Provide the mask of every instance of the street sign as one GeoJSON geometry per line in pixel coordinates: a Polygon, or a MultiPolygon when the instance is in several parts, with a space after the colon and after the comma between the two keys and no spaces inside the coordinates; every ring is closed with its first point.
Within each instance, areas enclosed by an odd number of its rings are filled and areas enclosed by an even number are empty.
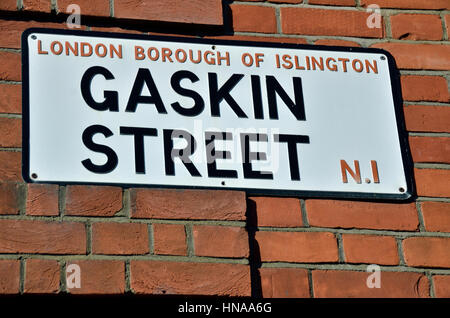
{"type": "Polygon", "coordinates": [[[410,162],[403,122],[399,80],[394,60],[387,52],[377,49],[349,48],[177,38],[44,29],[29,29],[22,34],[23,82],[23,177],[27,182],[102,184],[136,186],[229,189],[244,190],[253,195],[260,194],[323,197],[404,199],[413,194],[410,162]]]}

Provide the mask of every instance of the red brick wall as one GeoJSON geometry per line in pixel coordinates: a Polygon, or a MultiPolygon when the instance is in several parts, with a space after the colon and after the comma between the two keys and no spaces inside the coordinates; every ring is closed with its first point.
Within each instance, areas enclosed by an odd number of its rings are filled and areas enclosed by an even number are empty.
{"type": "Polygon", "coordinates": [[[0,294],[37,293],[120,294],[185,294],[284,297],[450,297],[450,41],[450,2],[446,0],[260,0],[237,1],[203,0],[95,0],[1,0],[0,9],[0,294]],[[403,203],[259,197],[246,197],[246,193],[230,191],[156,190],[93,186],[25,184],[21,176],[21,89],[20,34],[28,27],[66,28],[65,8],[73,2],[81,6],[82,29],[150,34],[158,33],[215,38],[384,48],[393,54],[401,71],[405,116],[414,163],[418,197],[415,202],[403,203]],[[364,7],[373,3],[382,7],[382,27],[370,29],[365,23],[369,15],[364,7]],[[65,273],[69,264],[77,264],[81,270],[82,288],[68,288],[65,273]],[[381,265],[381,288],[367,288],[368,264],[381,265]]]}

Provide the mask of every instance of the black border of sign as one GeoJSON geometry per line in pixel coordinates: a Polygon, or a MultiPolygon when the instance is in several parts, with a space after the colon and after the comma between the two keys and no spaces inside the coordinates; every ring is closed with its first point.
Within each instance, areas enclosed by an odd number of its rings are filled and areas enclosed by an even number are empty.
{"type": "Polygon", "coordinates": [[[70,184],[105,185],[120,186],[126,188],[136,187],[161,188],[207,189],[241,191],[245,191],[247,195],[256,195],[287,196],[313,198],[360,199],[377,200],[407,200],[416,197],[414,183],[413,166],[403,112],[403,102],[401,93],[400,76],[393,56],[387,51],[375,48],[323,46],[283,43],[207,39],[150,35],[113,33],[88,31],[39,28],[29,28],[24,31],[21,38],[22,50],[22,154],[22,178],[29,183],[44,183],[65,185],[70,184]],[[405,192],[396,194],[386,193],[343,192],[282,190],[237,188],[216,187],[153,185],[114,183],[94,183],[88,182],[84,183],[74,182],[43,182],[32,180],[29,176],[29,82],[28,48],[27,37],[33,33],[72,35],[78,35],[86,37],[96,37],[129,39],[150,40],[170,42],[195,43],[217,45],[276,48],[304,49],[330,51],[372,53],[384,54],[388,60],[393,98],[404,171],[407,185],[405,192]]]}

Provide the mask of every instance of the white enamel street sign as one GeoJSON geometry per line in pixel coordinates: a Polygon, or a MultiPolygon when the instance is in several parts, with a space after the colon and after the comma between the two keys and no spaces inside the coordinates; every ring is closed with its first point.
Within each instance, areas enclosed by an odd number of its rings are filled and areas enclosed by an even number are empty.
{"type": "Polygon", "coordinates": [[[102,184],[115,184],[125,186],[238,189],[253,194],[290,195],[321,197],[407,199],[413,192],[406,138],[403,127],[400,91],[395,63],[388,53],[377,49],[343,48],[156,37],[89,32],[42,29],[29,29],[22,35],[23,73],[23,176],[28,182],[102,184]]]}

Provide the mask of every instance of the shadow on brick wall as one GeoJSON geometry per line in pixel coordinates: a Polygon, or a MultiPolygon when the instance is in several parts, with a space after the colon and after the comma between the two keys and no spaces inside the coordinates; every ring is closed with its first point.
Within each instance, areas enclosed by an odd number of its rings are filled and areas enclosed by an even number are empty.
{"type": "Polygon", "coordinates": [[[246,225],[246,229],[248,233],[249,249],[249,261],[251,280],[251,296],[260,298],[263,296],[262,293],[261,278],[259,270],[261,266],[261,261],[259,245],[256,240],[255,235],[258,229],[257,222],[256,203],[251,200],[247,200],[246,225]]]}

